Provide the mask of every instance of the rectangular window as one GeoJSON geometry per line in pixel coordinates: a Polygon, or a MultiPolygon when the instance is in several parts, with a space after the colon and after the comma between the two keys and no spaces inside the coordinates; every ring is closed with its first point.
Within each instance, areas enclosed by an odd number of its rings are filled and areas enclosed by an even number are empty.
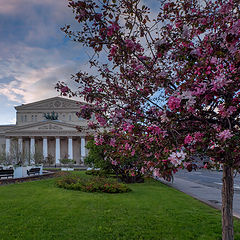
{"type": "Polygon", "coordinates": [[[37,115],[35,115],[35,122],[37,122],[37,115]]]}
{"type": "Polygon", "coordinates": [[[34,120],[34,115],[32,115],[32,123],[34,120]]]}
{"type": "Polygon", "coordinates": [[[25,117],[25,122],[27,122],[27,115],[23,116],[25,117]]]}

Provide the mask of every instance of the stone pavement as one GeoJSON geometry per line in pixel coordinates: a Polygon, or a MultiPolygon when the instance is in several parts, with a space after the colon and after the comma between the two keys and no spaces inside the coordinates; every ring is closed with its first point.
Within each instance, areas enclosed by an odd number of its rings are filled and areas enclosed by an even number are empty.
{"type": "MultiPolygon", "coordinates": [[[[172,182],[168,182],[162,179],[158,180],[165,184],[181,191],[211,206],[220,210],[221,210],[221,201],[222,203],[221,196],[221,190],[213,187],[209,187],[201,184],[189,181],[186,180],[178,177],[174,177],[174,181],[172,182]]],[[[238,218],[240,219],[240,193],[235,193],[234,195],[233,208],[233,215],[238,218]]]]}

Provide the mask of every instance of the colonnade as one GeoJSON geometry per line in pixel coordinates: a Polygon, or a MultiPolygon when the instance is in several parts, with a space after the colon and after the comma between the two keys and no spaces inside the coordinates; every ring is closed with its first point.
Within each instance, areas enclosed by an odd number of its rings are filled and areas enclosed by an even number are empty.
{"type": "MultiPolygon", "coordinates": [[[[61,154],[61,150],[60,137],[58,136],[56,137],[55,138],[55,162],[56,164],[60,164],[61,154]]],[[[36,150],[35,137],[30,137],[30,161],[31,163],[35,163],[34,157],[36,150]]],[[[85,146],[86,144],[85,137],[81,137],[80,152],[81,162],[83,163],[86,156],[86,151],[85,146]]],[[[42,137],[42,151],[43,157],[45,160],[48,156],[48,137],[42,137]]],[[[67,147],[68,159],[73,159],[73,138],[71,137],[67,137],[68,146],[67,147]]],[[[11,138],[6,138],[6,156],[10,155],[11,153],[11,138]]],[[[23,151],[23,140],[22,136],[17,138],[18,148],[18,152],[22,153],[23,151]]]]}

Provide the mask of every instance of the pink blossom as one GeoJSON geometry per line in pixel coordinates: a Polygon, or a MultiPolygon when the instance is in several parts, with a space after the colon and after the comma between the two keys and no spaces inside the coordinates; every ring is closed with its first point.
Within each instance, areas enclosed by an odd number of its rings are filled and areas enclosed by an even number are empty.
{"type": "MultiPolygon", "coordinates": [[[[222,88],[232,82],[231,80],[227,79],[227,77],[223,74],[221,74],[215,78],[212,82],[213,86],[212,90],[215,91],[221,88],[222,88]]],[[[218,66],[221,67],[221,66],[222,65],[218,66]]]]}
{"type": "Polygon", "coordinates": [[[195,132],[197,133],[194,133],[194,137],[195,141],[201,142],[202,140],[203,134],[199,132],[195,132]]]}
{"type": "Polygon", "coordinates": [[[230,139],[233,135],[230,130],[226,129],[228,130],[225,130],[219,133],[218,136],[219,139],[225,141],[228,139],[230,139]]]}
{"type": "Polygon", "coordinates": [[[168,159],[168,161],[169,159],[171,163],[176,167],[180,165],[181,165],[182,161],[185,160],[186,154],[187,153],[185,153],[181,150],[182,151],[172,152],[168,159]]]}
{"type": "Polygon", "coordinates": [[[116,54],[118,47],[115,45],[114,44],[111,48],[110,53],[111,56],[114,56],[116,54]]]}
{"type": "Polygon", "coordinates": [[[152,137],[148,139],[150,141],[148,142],[153,142],[155,140],[154,137],[152,137]]]}
{"type": "Polygon", "coordinates": [[[129,132],[133,132],[132,131],[134,127],[135,126],[129,123],[124,123],[123,126],[123,131],[129,132]]]}
{"type": "Polygon", "coordinates": [[[160,170],[155,168],[153,172],[153,176],[156,177],[160,177],[161,176],[159,171],[160,170]]]}
{"type": "Polygon", "coordinates": [[[237,110],[235,106],[230,106],[227,110],[227,111],[229,114],[230,115],[231,115],[237,110]]]}
{"type": "Polygon", "coordinates": [[[117,146],[116,145],[116,139],[115,138],[111,138],[110,140],[110,144],[109,145],[113,147],[117,146]]]}
{"type": "Polygon", "coordinates": [[[95,136],[94,139],[96,145],[102,145],[104,141],[104,140],[103,136],[95,136]]]}
{"type": "Polygon", "coordinates": [[[125,41],[126,47],[132,51],[135,50],[139,52],[143,50],[140,44],[139,43],[135,43],[134,41],[130,39],[126,39],[125,41]]]}
{"type": "Polygon", "coordinates": [[[137,65],[136,64],[135,69],[136,71],[140,71],[144,70],[144,66],[141,64],[137,65]]]}
{"type": "Polygon", "coordinates": [[[227,109],[225,109],[223,104],[221,104],[218,106],[219,110],[219,114],[223,117],[228,117],[230,116],[237,110],[235,106],[231,106],[227,109]]]}
{"type": "Polygon", "coordinates": [[[88,127],[93,129],[96,128],[96,124],[94,122],[90,121],[88,123],[88,127]]]}
{"type": "Polygon", "coordinates": [[[125,40],[126,47],[132,50],[134,50],[135,46],[135,44],[132,40],[128,39],[125,40]]]}
{"type": "Polygon", "coordinates": [[[172,110],[176,109],[180,107],[181,100],[179,98],[172,96],[170,98],[169,96],[168,105],[171,110],[172,110]]]}
{"type": "Polygon", "coordinates": [[[131,150],[131,145],[128,143],[126,143],[125,146],[125,150],[131,150]]]}
{"type": "Polygon", "coordinates": [[[131,155],[132,156],[136,155],[135,154],[135,150],[132,150],[131,155]]]}
{"type": "Polygon", "coordinates": [[[218,61],[219,60],[215,57],[212,57],[210,61],[211,64],[216,64],[218,61]]]}
{"type": "Polygon", "coordinates": [[[110,38],[114,33],[114,32],[118,31],[120,28],[118,24],[116,23],[112,23],[112,24],[109,28],[108,26],[107,32],[107,34],[110,38]]]}
{"type": "Polygon", "coordinates": [[[175,23],[175,24],[177,28],[181,27],[183,22],[181,20],[177,20],[175,23]]]}
{"type": "Polygon", "coordinates": [[[163,132],[158,126],[154,125],[153,126],[149,126],[147,129],[148,131],[154,134],[157,134],[158,135],[162,133],[163,132]]]}
{"type": "Polygon", "coordinates": [[[62,86],[64,87],[60,87],[62,88],[60,89],[63,94],[66,94],[69,90],[70,89],[66,86],[62,86]]]}
{"type": "Polygon", "coordinates": [[[185,162],[183,164],[184,168],[187,168],[190,164],[191,163],[185,162]]]}
{"type": "Polygon", "coordinates": [[[96,114],[96,118],[97,120],[101,126],[105,126],[105,125],[107,122],[107,120],[103,117],[98,114],[96,114]]]}
{"type": "Polygon", "coordinates": [[[112,160],[111,163],[111,164],[115,166],[119,163],[115,160],[112,160]]]}
{"type": "Polygon", "coordinates": [[[131,176],[135,176],[135,173],[133,172],[131,172],[131,176]]]}
{"type": "Polygon", "coordinates": [[[185,138],[184,140],[184,144],[188,144],[192,143],[193,139],[191,135],[188,134],[185,138]]]}

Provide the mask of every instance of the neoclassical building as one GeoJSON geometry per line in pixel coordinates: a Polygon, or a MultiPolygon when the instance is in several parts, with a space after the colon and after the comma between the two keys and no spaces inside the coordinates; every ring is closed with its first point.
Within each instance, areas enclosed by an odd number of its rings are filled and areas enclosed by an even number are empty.
{"type": "Polygon", "coordinates": [[[16,125],[0,125],[0,153],[9,157],[14,154],[16,158],[16,152],[21,155],[24,162],[29,161],[33,164],[37,155],[41,156],[45,159],[50,157],[54,160],[53,164],[60,165],[60,160],[64,158],[73,159],[77,165],[83,164],[88,150],[85,147],[89,132],[87,129],[87,121],[77,117],[76,112],[78,112],[82,103],[69,99],[59,97],[56,97],[32,103],[19,105],[15,107],[16,111],[16,125]],[[80,127],[80,130],[77,130],[76,126],[80,127]]]}

